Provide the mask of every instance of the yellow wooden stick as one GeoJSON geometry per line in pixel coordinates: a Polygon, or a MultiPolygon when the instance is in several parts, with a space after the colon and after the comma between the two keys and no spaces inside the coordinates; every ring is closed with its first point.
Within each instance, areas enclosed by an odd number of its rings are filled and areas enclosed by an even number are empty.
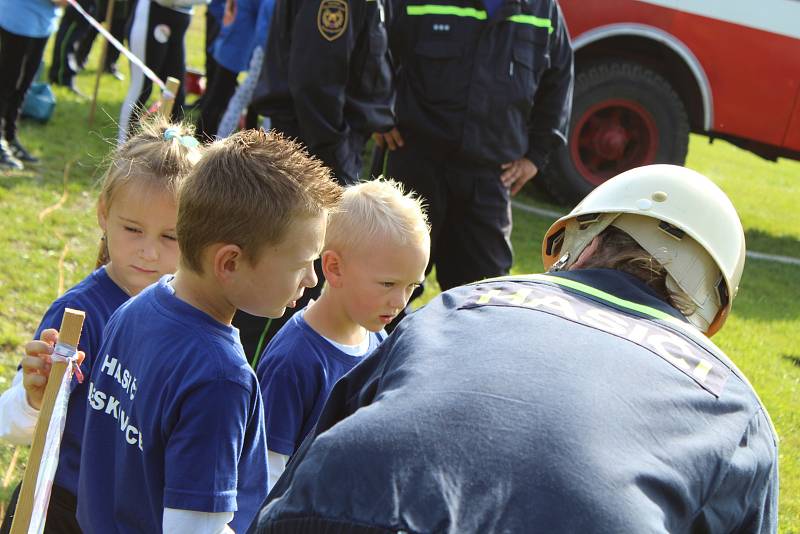
{"type": "Polygon", "coordinates": [[[166,92],[162,92],[161,103],[159,109],[159,113],[168,120],[170,120],[172,111],[174,105],[175,97],[177,94],[180,87],[180,81],[173,77],[168,77],[166,81],[166,92]]]}
{"type": "MultiPolygon", "coordinates": [[[[105,64],[108,53],[109,43],[105,38],[102,38],[102,48],[97,70],[95,80],[93,96],[88,119],[88,126],[91,128],[94,122],[100,82],[101,77],[104,71],[105,64]]],[[[114,15],[114,10],[115,0],[108,0],[106,15],[104,26],[110,32],[114,15]]]]}
{"type": "MultiPolygon", "coordinates": [[[[59,390],[69,362],[62,360],[57,360],[52,363],[37,424],[35,430],[31,449],[20,492],[17,506],[12,523],[11,534],[27,534],[30,524],[37,480],[48,429],[59,390]]],[[[59,343],[77,347],[79,340],[85,316],[84,311],[65,309],[59,334],[59,343]]]]}

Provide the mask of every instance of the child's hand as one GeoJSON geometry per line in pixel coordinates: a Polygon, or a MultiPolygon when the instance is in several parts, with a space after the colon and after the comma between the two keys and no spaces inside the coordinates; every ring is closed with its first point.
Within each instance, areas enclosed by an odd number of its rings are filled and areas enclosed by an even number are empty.
{"type": "Polygon", "coordinates": [[[385,146],[391,151],[393,151],[404,146],[404,141],[400,133],[396,127],[393,127],[389,132],[383,133],[377,132],[373,133],[373,138],[377,145],[382,148],[385,146]]]}
{"type": "MultiPolygon", "coordinates": [[[[35,409],[40,410],[51,367],[53,349],[58,339],[58,331],[54,329],[47,329],[42,332],[39,341],[31,341],[25,345],[26,356],[22,359],[21,364],[23,375],[23,385],[29,405],[35,409]]],[[[84,352],[78,351],[78,363],[83,362],[84,352]]]]}
{"type": "Polygon", "coordinates": [[[237,13],[237,4],[236,0],[227,0],[224,11],[223,20],[223,26],[227,26],[233,23],[236,17],[237,13]]]}

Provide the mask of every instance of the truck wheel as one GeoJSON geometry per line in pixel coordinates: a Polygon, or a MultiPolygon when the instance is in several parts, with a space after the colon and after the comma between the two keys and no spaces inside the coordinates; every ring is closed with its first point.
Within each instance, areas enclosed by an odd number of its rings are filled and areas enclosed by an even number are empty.
{"type": "Polygon", "coordinates": [[[639,166],[655,163],[684,164],[687,152],[689,131],[688,117],[682,101],[669,83],[658,73],[637,63],[613,61],[591,65],[576,75],[572,114],[567,146],[555,151],[543,175],[544,186],[560,203],[574,205],[599,184],[624,171],[639,166]]]}

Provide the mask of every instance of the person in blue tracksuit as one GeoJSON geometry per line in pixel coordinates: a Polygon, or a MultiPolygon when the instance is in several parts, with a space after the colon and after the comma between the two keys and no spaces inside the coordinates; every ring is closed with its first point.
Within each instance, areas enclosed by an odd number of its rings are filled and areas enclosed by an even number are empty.
{"type": "Polygon", "coordinates": [[[403,321],[380,348],[335,385],[314,431],[294,456],[249,531],[257,534],[299,532],[381,534],[400,532],[777,532],[778,456],[777,437],[765,407],[739,368],[707,338],[719,330],[728,316],[741,278],[745,258],[744,233],[733,205],[711,181],[695,172],[667,164],[630,170],[600,186],[571,213],[555,223],[543,238],[543,260],[549,274],[508,276],[459,287],[446,292],[403,321]]]}
{"type": "Polygon", "coordinates": [[[201,138],[211,139],[215,137],[219,123],[226,108],[237,87],[237,77],[240,72],[247,70],[254,48],[266,42],[270,21],[276,0],[235,0],[235,14],[232,22],[222,28],[212,47],[211,53],[216,64],[215,74],[203,99],[202,111],[197,132],[201,138]]]}

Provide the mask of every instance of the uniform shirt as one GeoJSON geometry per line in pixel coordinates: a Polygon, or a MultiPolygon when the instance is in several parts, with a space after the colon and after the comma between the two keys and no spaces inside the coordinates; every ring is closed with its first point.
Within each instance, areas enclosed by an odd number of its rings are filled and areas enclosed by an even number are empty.
{"type": "MultiPolygon", "coordinates": [[[[269,343],[259,364],[257,370],[265,405],[268,449],[285,455],[292,455],[316,422],[330,391],[338,380],[363,360],[363,356],[353,356],[341,350],[310,327],[303,317],[305,310],[293,315],[269,343]]],[[[381,343],[386,334],[369,332],[368,355],[381,343]]]]}
{"type": "MultiPolygon", "coordinates": [[[[80,367],[84,376],[88,377],[101,343],[103,331],[109,318],[129,297],[107,274],[105,267],[100,267],[53,302],[43,317],[33,339],[39,339],[42,331],[49,328],[60,329],[65,307],[86,312],[78,348],[85,352],[85,358],[80,367]]],[[[81,383],[73,376],[65,426],[60,448],[58,465],[54,482],[74,495],[77,491],[81,443],[83,434],[88,386],[88,380],[81,383]]],[[[17,423],[16,427],[24,427],[22,432],[16,430],[16,441],[30,443],[39,413],[28,406],[21,380],[4,394],[0,404],[0,428],[12,430],[7,423],[20,415],[18,403],[9,403],[12,398],[24,399],[29,424],[24,425],[17,423]]]]}
{"type": "Polygon", "coordinates": [[[355,153],[361,154],[363,141],[375,131],[387,132],[393,124],[391,72],[384,21],[384,0],[287,0],[276,3],[267,43],[265,61],[253,99],[253,109],[271,118],[274,126],[296,130],[283,132],[298,138],[331,169],[340,181],[353,180],[360,169],[354,167],[355,153]],[[353,132],[362,140],[354,147],[353,132]]]}
{"type": "Polygon", "coordinates": [[[47,38],[56,28],[60,9],[50,0],[0,0],[0,28],[17,35],[35,38],[47,38]]]}
{"type": "Polygon", "coordinates": [[[230,527],[241,532],[251,520],[266,494],[267,466],[262,404],[257,379],[247,363],[235,328],[222,324],[175,296],[168,275],[123,306],[109,321],[103,343],[91,376],[78,498],[78,520],[85,533],[161,532],[163,508],[209,512],[237,511],[230,527]]]}
{"type": "Polygon", "coordinates": [[[298,450],[260,515],[258,532],[344,532],[358,524],[370,533],[392,531],[425,532],[774,532],[777,525],[777,441],[767,414],[751,387],[730,360],[634,277],[618,271],[599,269],[564,273],[538,280],[487,281],[450,290],[404,320],[380,348],[335,385],[313,435],[298,450]]]}
{"type": "Polygon", "coordinates": [[[563,16],[555,0],[505,1],[489,16],[482,0],[396,0],[391,2],[390,47],[398,75],[396,82],[397,97],[396,110],[398,127],[404,136],[429,146],[432,150],[471,162],[496,165],[526,157],[542,169],[553,149],[565,144],[572,102],[573,74],[573,54],[563,16]]]}
{"type": "Polygon", "coordinates": [[[271,0],[237,0],[237,6],[236,17],[232,23],[222,28],[219,35],[212,46],[214,59],[228,70],[236,73],[247,70],[254,47],[265,43],[275,1],[271,0]]]}

